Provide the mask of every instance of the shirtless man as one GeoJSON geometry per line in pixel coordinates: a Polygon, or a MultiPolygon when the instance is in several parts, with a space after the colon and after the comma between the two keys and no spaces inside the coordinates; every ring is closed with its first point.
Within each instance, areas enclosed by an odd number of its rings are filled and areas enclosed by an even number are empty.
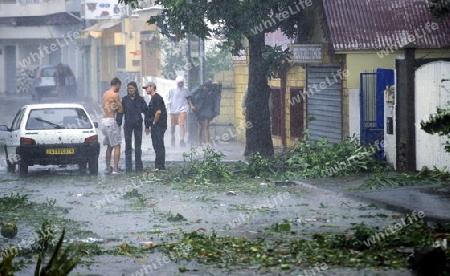
{"type": "Polygon", "coordinates": [[[116,113],[123,113],[123,110],[119,95],[119,91],[121,87],[121,81],[117,78],[113,78],[110,82],[110,89],[104,92],[102,99],[102,106],[103,116],[101,124],[102,132],[104,136],[103,146],[104,144],[106,147],[106,174],[120,174],[119,170],[118,165],[120,157],[120,150],[122,139],[120,128],[117,124],[115,117],[116,113]],[[112,167],[110,166],[111,160],[111,156],[114,148],[114,166],[112,167]]]}

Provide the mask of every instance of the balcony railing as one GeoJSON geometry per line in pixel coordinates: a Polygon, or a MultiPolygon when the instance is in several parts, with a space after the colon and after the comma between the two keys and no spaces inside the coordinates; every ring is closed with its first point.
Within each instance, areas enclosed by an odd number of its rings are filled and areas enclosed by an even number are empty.
{"type": "MultiPolygon", "coordinates": [[[[21,5],[27,5],[38,4],[42,4],[40,3],[45,1],[38,0],[18,0],[21,5]]],[[[44,2],[48,2],[50,1],[46,1],[44,2]]]]}
{"type": "MultiPolygon", "coordinates": [[[[26,5],[41,4],[44,0],[0,0],[0,5],[5,4],[15,4],[26,5]]],[[[44,2],[49,2],[49,0],[45,0],[46,1],[44,2]]]]}
{"type": "Polygon", "coordinates": [[[66,12],[66,0],[0,0],[0,17],[28,16],[42,16],[49,15],[55,13],[66,12]]]}

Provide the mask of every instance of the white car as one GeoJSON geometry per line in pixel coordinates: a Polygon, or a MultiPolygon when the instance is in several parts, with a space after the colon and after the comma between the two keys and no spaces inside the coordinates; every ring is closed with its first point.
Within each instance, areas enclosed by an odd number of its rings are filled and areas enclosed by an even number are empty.
{"type": "Polygon", "coordinates": [[[14,172],[18,163],[20,175],[26,175],[28,172],[28,166],[37,165],[58,165],[79,164],[80,171],[84,172],[88,164],[89,173],[94,175],[98,174],[98,159],[100,148],[97,131],[98,124],[93,122],[83,106],[79,104],[35,104],[23,106],[17,113],[12,122],[11,127],[4,125],[0,125],[0,131],[6,132],[4,149],[8,168],[8,172],[14,172]]]}

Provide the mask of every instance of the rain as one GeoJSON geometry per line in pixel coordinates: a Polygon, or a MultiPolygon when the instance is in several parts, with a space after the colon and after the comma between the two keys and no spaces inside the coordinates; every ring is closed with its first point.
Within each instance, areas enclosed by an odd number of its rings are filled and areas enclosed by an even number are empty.
{"type": "Polygon", "coordinates": [[[450,275],[450,252],[446,244],[450,233],[449,194],[448,109],[450,85],[450,21],[448,4],[422,0],[413,5],[402,0],[377,0],[373,2],[294,0],[271,1],[169,0],[105,0],[75,1],[0,0],[0,275],[128,275],[450,275]],[[112,133],[105,132],[105,114],[111,111],[120,141],[118,167],[114,166],[114,150],[108,151],[112,133]],[[120,80],[117,101],[133,109],[119,122],[117,105],[105,105],[105,95],[115,87],[114,79],[120,80]],[[143,139],[139,149],[134,132],[128,150],[125,141],[127,115],[138,117],[137,128],[143,139]],[[162,146],[155,143],[158,127],[165,127],[158,112],[167,108],[167,129],[163,130],[164,168],[157,161],[162,146]],[[183,91],[182,111],[173,116],[174,91],[183,91]],[[164,100],[164,108],[156,103],[150,85],[164,100]],[[47,127],[28,127],[32,119],[47,127]],[[139,108],[135,98],[145,101],[139,108]],[[209,105],[209,113],[200,109],[209,105]]]}

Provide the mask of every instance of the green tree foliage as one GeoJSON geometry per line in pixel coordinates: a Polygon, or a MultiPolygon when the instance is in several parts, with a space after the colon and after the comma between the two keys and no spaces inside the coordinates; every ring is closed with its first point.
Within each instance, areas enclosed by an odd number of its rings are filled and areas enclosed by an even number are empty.
{"type": "MultiPolygon", "coordinates": [[[[189,65],[186,57],[181,50],[185,41],[178,42],[167,38],[164,38],[154,43],[153,47],[159,49],[163,56],[163,63],[161,67],[162,75],[164,78],[174,80],[177,75],[177,71],[185,71],[189,69],[189,65]]],[[[233,69],[233,65],[231,53],[216,43],[214,43],[205,51],[205,63],[204,61],[205,69],[205,79],[213,79],[215,74],[222,71],[228,71],[233,69]]],[[[199,62],[198,58],[193,58],[194,65],[198,66],[199,62]]]]}
{"type": "MultiPolygon", "coordinates": [[[[450,140],[450,109],[440,109],[438,108],[436,113],[431,115],[427,121],[421,121],[420,125],[423,130],[427,133],[434,134],[438,134],[443,136],[447,136],[450,140]]],[[[446,141],[445,150],[450,153],[450,142],[446,141]]]]}
{"type": "MultiPolygon", "coordinates": [[[[274,152],[271,136],[269,106],[270,90],[268,79],[274,75],[282,61],[289,58],[289,51],[282,51],[280,47],[270,47],[265,44],[265,34],[280,29],[289,37],[294,38],[303,32],[303,14],[312,14],[315,3],[321,1],[273,0],[229,0],[225,1],[219,0],[156,0],[154,4],[161,4],[164,8],[160,15],[150,18],[149,23],[156,23],[160,28],[162,34],[168,36],[175,36],[179,41],[191,33],[203,39],[215,36],[224,37],[224,45],[229,49],[231,53],[235,54],[246,48],[243,38],[248,39],[249,59],[249,71],[248,94],[246,102],[247,121],[252,124],[246,131],[246,148],[248,154],[259,153],[265,156],[272,156],[274,152]]],[[[138,6],[138,0],[119,0],[132,6],[138,6]]]]}
{"type": "Polygon", "coordinates": [[[434,17],[440,20],[442,20],[446,18],[450,13],[450,0],[429,0],[429,9],[431,13],[433,16],[434,17]]]}
{"type": "Polygon", "coordinates": [[[158,46],[164,56],[163,63],[161,68],[162,72],[162,75],[164,78],[174,80],[177,75],[177,71],[183,71],[186,65],[187,61],[181,50],[180,43],[163,37],[160,41],[158,46]]]}
{"type": "Polygon", "coordinates": [[[214,75],[219,72],[224,71],[228,71],[233,70],[233,65],[232,56],[230,52],[224,49],[217,45],[213,45],[212,47],[206,50],[205,55],[205,79],[214,79],[214,75]]]}

